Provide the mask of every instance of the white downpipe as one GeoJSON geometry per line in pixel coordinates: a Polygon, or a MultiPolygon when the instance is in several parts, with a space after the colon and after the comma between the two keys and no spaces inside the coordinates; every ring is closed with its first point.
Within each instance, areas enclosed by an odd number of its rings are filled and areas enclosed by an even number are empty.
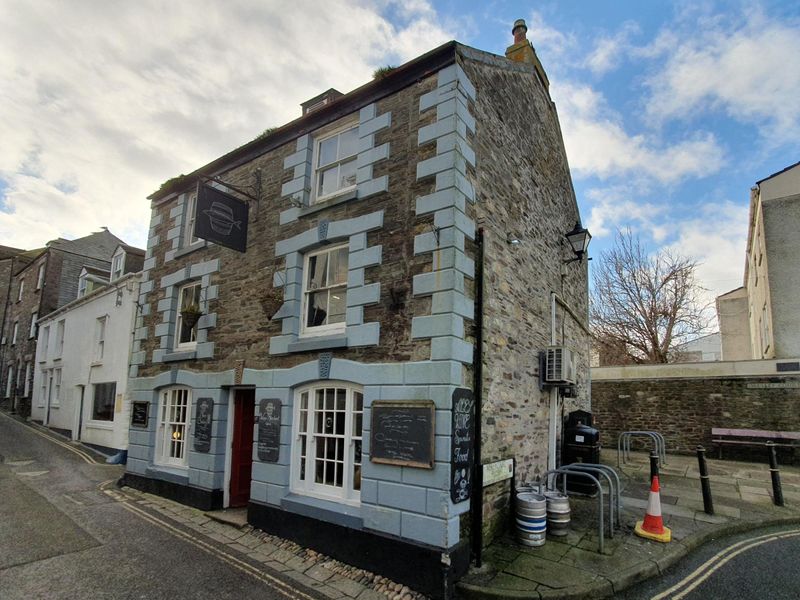
{"type": "MultiPolygon", "coordinates": [[[[557,420],[558,404],[557,387],[550,387],[549,427],[548,438],[548,469],[556,469],[557,420]]],[[[556,294],[551,291],[551,345],[556,345],[556,294]]]]}

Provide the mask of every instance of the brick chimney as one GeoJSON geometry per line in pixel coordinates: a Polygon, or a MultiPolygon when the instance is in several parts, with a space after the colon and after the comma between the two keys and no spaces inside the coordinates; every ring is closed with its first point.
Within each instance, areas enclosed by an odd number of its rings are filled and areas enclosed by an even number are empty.
{"type": "Polygon", "coordinates": [[[533,65],[540,80],[545,88],[549,91],[549,81],[532,45],[526,36],[528,29],[524,19],[517,19],[512,28],[512,33],[514,36],[514,43],[506,49],[506,56],[509,60],[526,63],[533,65]]]}

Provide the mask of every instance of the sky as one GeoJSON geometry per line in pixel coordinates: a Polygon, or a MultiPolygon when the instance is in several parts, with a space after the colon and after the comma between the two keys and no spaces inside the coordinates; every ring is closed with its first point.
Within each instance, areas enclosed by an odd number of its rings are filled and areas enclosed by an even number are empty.
{"type": "Polygon", "coordinates": [[[594,236],[589,252],[597,258],[612,243],[616,230],[630,227],[651,249],[670,248],[701,262],[697,276],[712,296],[742,285],[750,188],[759,180],[800,160],[800,2],[569,0],[527,2],[450,0],[293,0],[140,0],[0,1],[0,244],[34,249],[57,237],[77,238],[105,226],[128,243],[144,247],[149,219],[149,195],[167,179],[196,169],[272,127],[299,117],[300,103],[331,87],[347,92],[370,80],[376,67],[401,64],[451,39],[500,55],[512,43],[511,26],[516,18],[526,18],[530,38],[550,78],[552,97],[557,107],[583,222],[594,236]]]}

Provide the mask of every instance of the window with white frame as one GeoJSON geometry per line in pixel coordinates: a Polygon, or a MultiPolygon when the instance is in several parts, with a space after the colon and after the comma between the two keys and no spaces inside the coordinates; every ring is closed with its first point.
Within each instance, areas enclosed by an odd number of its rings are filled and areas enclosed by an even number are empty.
{"type": "Polygon", "coordinates": [[[41,407],[45,406],[45,402],[47,395],[47,389],[48,379],[49,375],[48,370],[44,369],[41,372],[41,377],[40,392],[38,400],[38,406],[41,407]]]}
{"type": "Polygon", "coordinates": [[[22,375],[23,377],[22,368],[22,363],[18,361],[16,372],[16,390],[19,396],[22,392],[22,375]]]}
{"type": "Polygon", "coordinates": [[[121,252],[115,255],[112,260],[111,281],[118,279],[123,276],[125,253],[121,252]]]}
{"type": "Polygon", "coordinates": [[[771,343],[769,322],[767,310],[767,306],[765,303],[762,308],[761,329],[762,347],[764,352],[767,351],[771,343]]]}
{"type": "Polygon", "coordinates": [[[159,464],[182,467],[187,465],[187,455],[186,442],[191,404],[191,397],[190,390],[186,388],[171,388],[161,392],[156,443],[156,452],[155,461],[159,464]]]}
{"type": "Polygon", "coordinates": [[[14,370],[12,365],[10,365],[7,370],[7,380],[6,384],[5,397],[7,398],[11,397],[11,392],[13,388],[13,376],[14,370]]]}
{"type": "Polygon", "coordinates": [[[24,289],[25,283],[25,279],[21,277],[19,284],[18,293],[18,297],[17,301],[21,301],[23,296],[24,289]]]}
{"type": "Polygon", "coordinates": [[[93,393],[92,420],[109,421],[114,421],[114,411],[116,391],[116,382],[107,382],[103,383],[98,383],[93,385],[93,393]]]}
{"type": "Polygon", "coordinates": [[[107,316],[103,316],[96,319],[95,332],[95,361],[101,361],[104,357],[105,336],[106,334],[107,316]]]}
{"type": "Polygon", "coordinates": [[[297,389],[295,397],[295,444],[292,450],[292,491],[356,504],[360,501],[362,448],[363,392],[361,388],[342,383],[325,381],[297,389]]]}
{"type": "Polygon", "coordinates": [[[77,298],[80,298],[86,295],[88,288],[88,276],[86,273],[82,273],[79,277],[77,298]]]}
{"type": "Polygon", "coordinates": [[[64,340],[65,330],[65,320],[61,320],[57,322],[56,327],[55,352],[55,357],[61,357],[63,353],[64,340]]]}
{"type": "Polygon", "coordinates": [[[179,290],[178,299],[178,313],[176,319],[175,349],[190,349],[196,347],[197,337],[197,321],[195,317],[199,314],[200,308],[200,301],[201,285],[198,281],[184,286],[179,290]]]}
{"type": "Polygon", "coordinates": [[[314,166],[314,201],[317,202],[355,188],[356,184],[356,159],[358,151],[358,125],[349,124],[346,128],[341,129],[327,136],[318,138],[315,143],[314,166]]]}
{"type": "Polygon", "coordinates": [[[60,404],[61,395],[60,397],[62,378],[62,369],[58,368],[53,370],[52,389],[52,405],[56,405],[60,404]]]}
{"type": "Polygon", "coordinates": [[[45,270],[46,265],[47,264],[43,263],[38,266],[37,281],[36,288],[37,290],[42,288],[44,284],[45,270]]]}
{"type": "Polygon", "coordinates": [[[40,362],[47,362],[49,345],[50,325],[43,327],[42,338],[42,342],[40,354],[40,362]]]}
{"type": "Polygon", "coordinates": [[[306,335],[316,335],[344,331],[345,321],[349,248],[346,244],[310,253],[305,256],[303,276],[302,333],[306,335]]]}
{"type": "Polygon", "coordinates": [[[17,340],[18,332],[18,325],[19,325],[18,321],[15,321],[13,325],[12,338],[11,344],[13,345],[16,344],[17,340]]]}
{"type": "Polygon", "coordinates": [[[187,199],[185,205],[184,224],[183,237],[185,246],[190,246],[202,240],[194,235],[194,226],[196,217],[197,199],[196,193],[192,193],[187,199]]]}
{"type": "Polygon", "coordinates": [[[26,362],[25,370],[24,389],[23,396],[28,397],[31,391],[30,387],[31,387],[31,362],[26,362]]]}
{"type": "Polygon", "coordinates": [[[29,338],[33,338],[36,337],[37,331],[37,326],[38,312],[33,312],[31,316],[29,335],[29,338]]]}

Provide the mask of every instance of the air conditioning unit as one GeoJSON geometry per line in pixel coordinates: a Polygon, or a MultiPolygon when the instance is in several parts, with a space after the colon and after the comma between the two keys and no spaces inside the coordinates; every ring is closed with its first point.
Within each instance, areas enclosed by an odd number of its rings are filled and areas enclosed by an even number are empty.
{"type": "Polygon", "coordinates": [[[546,348],[545,355],[545,382],[549,384],[565,385],[576,383],[576,358],[574,352],[568,348],[556,346],[546,348]]]}

